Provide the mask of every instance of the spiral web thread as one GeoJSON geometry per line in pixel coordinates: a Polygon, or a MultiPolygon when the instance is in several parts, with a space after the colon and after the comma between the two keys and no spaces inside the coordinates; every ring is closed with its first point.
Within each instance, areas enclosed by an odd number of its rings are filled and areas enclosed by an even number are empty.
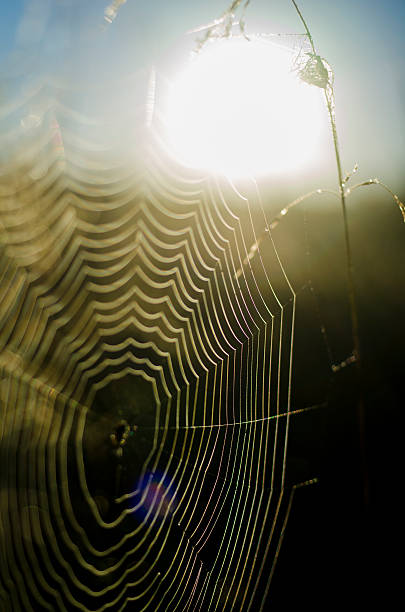
{"type": "Polygon", "coordinates": [[[184,168],[174,160],[161,137],[162,125],[156,112],[146,128],[126,129],[139,116],[116,119],[117,139],[106,147],[99,135],[115,131],[75,112],[44,89],[34,92],[21,104],[9,104],[2,114],[2,132],[9,154],[1,175],[1,474],[1,566],[0,596],[5,610],[258,610],[264,604],[292,498],[285,474],[289,423],[293,412],[290,395],[296,297],[277,252],[258,193],[242,194],[228,181],[184,168]],[[112,432],[117,432],[122,418],[133,432],[119,454],[110,443],[112,432]],[[260,253],[266,242],[266,261],[260,253]]]}

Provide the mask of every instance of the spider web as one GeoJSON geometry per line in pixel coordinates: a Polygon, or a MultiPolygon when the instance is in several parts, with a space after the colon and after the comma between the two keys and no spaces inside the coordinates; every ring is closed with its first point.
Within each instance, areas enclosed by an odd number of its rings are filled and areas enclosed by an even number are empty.
{"type": "Polygon", "coordinates": [[[174,159],[163,140],[164,125],[149,95],[146,110],[102,121],[82,115],[43,87],[18,104],[9,104],[2,117],[2,133],[9,152],[1,178],[1,392],[2,514],[1,595],[8,610],[260,610],[265,604],[296,488],[314,482],[290,483],[286,474],[290,419],[314,406],[292,406],[291,397],[296,295],[273,239],[274,220],[268,219],[255,184],[243,194],[229,180],[184,168],[174,159]]]}

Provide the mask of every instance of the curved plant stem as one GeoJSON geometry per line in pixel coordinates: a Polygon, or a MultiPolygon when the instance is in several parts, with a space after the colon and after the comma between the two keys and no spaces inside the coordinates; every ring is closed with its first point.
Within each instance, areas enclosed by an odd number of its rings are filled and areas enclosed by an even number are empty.
{"type": "Polygon", "coordinates": [[[343,221],[346,254],[347,276],[347,283],[352,331],[353,351],[356,361],[359,383],[359,394],[357,400],[357,415],[359,435],[359,444],[360,448],[363,492],[363,500],[366,509],[369,503],[369,483],[367,463],[365,423],[365,407],[363,389],[363,384],[364,380],[360,346],[359,323],[358,313],[355,293],[354,272],[347,211],[345,190],[339,148],[335,117],[333,103],[333,98],[325,88],[325,97],[330,121],[335,153],[336,162],[339,186],[339,191],[343,221]]]}
{"type": "MultiPolygon", "coordinates": [[[[347,282],[352,331],[353,351],[356,361],[359,383],[359,393],[357,405],[357,413],[363,487],[363,499],[366,509],[369,501],[369,484],[366,453],[365,414],[365,407],[363,393],[363,371],[361,357],[358,315],[355,293],[354,275],[352,254],[347,213],[345,189],[345,182],[342,170],[335,115],[333,84],[330,79],[324,90],[325,98],[330,122],[335,155],[339,189],[344,229],[344,234],[346,254],[347,282]]],[[[304,26],[314,54],[316,55],[315,47],[311,33],[305,20],[295,0],[291,0],[300,19],[304,26]]]]}
{"type": "Polygon", "coordinates": [[[328,113],[330,120],[335,154],[337,169],[339,188],[339,193],[341,204],[343,220],[346,254],[348,288],[348,292],[350,307],[354,353],[357,363],[360,363],[360,344],[358,318],[357,306],[356,304],[354,282],[354,272],[352,254],[349,230],[344,182],[339,149],[335,117],[333,103],[333,99],[330,93],[325,90],[325,97],[327,105],[328,113]]]}
{"type": "Polygon", "coordinates": [[[309,29],[307,24],[295,0],[291,0],[294,6],[299,17],[303,24],[314,54],[316,56],[316,52],[312,36],[309,29]]]}

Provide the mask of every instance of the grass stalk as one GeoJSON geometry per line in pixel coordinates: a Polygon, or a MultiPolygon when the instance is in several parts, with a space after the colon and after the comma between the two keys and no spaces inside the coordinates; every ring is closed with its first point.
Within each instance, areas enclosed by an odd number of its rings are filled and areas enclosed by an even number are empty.
{"type": "MultiPolygon", "coordinates": [[[[326,104],[330,123],[335,156],[340,200],[343,220],[346,257],[347,284],[351,322],[353,349],[358,377],[357,417],[362,478],[363,502],[366,510],[369,503],[369,483],[367,461],[365,419],[365,408],[363,388],[363,371],[360,346],[359,321],[355,290],[353,259],[352,252],[346,203],[345,182],[342,168],[335,113],[333,82],[329,77],[327,85],[324,89],[326,104]]],[[[291,0],[298,15],[306,31],[314,56],[321,60],[317,54],[312,36],[308,26],[295,0],[291,0]]]]}

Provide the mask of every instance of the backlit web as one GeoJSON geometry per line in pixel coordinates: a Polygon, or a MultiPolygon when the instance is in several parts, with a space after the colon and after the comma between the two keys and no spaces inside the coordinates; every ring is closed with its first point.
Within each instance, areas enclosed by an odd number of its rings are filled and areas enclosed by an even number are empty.
{"type": "MultiPolygon", "coordinates": [[[[313,601],[323,576],[328,597],[350,593],[348,568],[352,562],[355,587],[361,591],[355,546],[358,524],[353,518],[353,502],[347,487],[359,431],[353,432],[355,394],[350,365],[355,362],[347,300],[341,215],[336,194],[319,189],[290,202],[268,182],[264,187],[249,179],[235,183],[223,177],[184,167],[169,150],[163,109],[167,83],[153,72],[113,79],[114,59],[89,86],[81,79],[31,75],[26,56],[0,79],[0,509],[0,611],[13,611],[260,611],[274,604],[273,593],[278,588],[285,609],[289,590],[297,589],[296,602],[313,601]],[[291,528],[294,539],[301,527],[307,536],[294,540],[291,555],[311,562],[311,522],[291,523],[303,508],[298,495],[316,494],[318,474],[324,470],[337,508],[329,514],[312,503],[305,516],[324,514],[325,556],[317,562],[326,568],[315,576],[290,562],[285,583],[278,587],[277,572],[291,528]],[[339,413],[334,460],[323,468],[308,440],[319,444],[315,421],[339,413]],[[328,220],[318,221],[302,205],[310,196],[321,200],[328,220]],[[316,291],[325,286],[330,294],[321,301],[316,291]],[[339,537],[349,531],[339,552],[339,537]],[[300,541],[308,547],[300,557],[300,541]]],[[[378,313],[394,313],[401,265],[387,256],[385,228],[367,266],[378,270],[363,289],[363,315],[374,307],[378,313]],[[393,270],[378,294],[374,277],[384,277],[393,270]]],[[[387,321],[369,316],[368,349],[374,342],[378,363],[363,387],[375,397],[378,462],[384,453],[380,432],[385,408],[389,425],[389,448],[394,447],[387,389],[379,397],[377,375],[382,354],[390,364],[384,339],[387,321]]],[[[387,221],[374,222],[368,200],[360,223],[358,212],[356,248],[365,252],[387,221]]],[[[308,38],[267,35],[271,42],[297,50],[297,78],[308,59],[308,38]]],[[[104,33],[110,28],[125,1],[115,0],[105,9],[104,33]]],[[[381,482],[393,471],[387,460],[380,465],[381,482]]],[[[373,178],[355,187],[382,183],[373,178]]],[[[28,15],[40,30],[40,17],[28,15]]],[[[388,190],[403,213],[403,204],[388,190]]]]}
{"type": "MultiPolygon", "coordinates": [[[[271,600],[275,573],[297,489],[315,483],[318,472],[303,466],[290,434],[299,421],[298,436],[311,427],[311,418],[327,405],[333,381],[354,362],[347,304],[335,306],[344,290],[343,246],[338,240],[340,210],[328,210],[328,231],[315,233],[300,205],[306,195],[288,204],[268,187],[265,194],[252,179],[236,184],[225,178],[183,167],[170,152],[158,103],[165,98],[165,79],[144,73],[91,86],[72,79],[31,78],[23,70],[2,80],[4,93],[0,109],[1,158],[0,191],[0,442],[0,608],[6,610],[159,610],[166,611],[263,610],[271,600]],[[317,294],[317,272],[329,287],[337,314],[327,333],[317,294]],[[317,242],[321,273],[311,270],[311,243],[317,242]],[[335,239],[337,259],[330,268],[324,243],[335,239]],[[295,207],[285,234],[279,233],[288,211],[295,207]]],[[[106,16],[111,24],[122,2],[113,2],[106,16]]]]}
{"type": "Polygon", "coordinates": [[[3,166],[1,216],[1,404],[2,452],[1,590],[6,610],[258,610],[264,604],[284,530],[293,485],[286,486],[286,456],[291,413],[291,380],[296,297],[274,243],[270,224],[254,186],[243,195],[226,179],[189,170],[176,163],[164,144],[160,120],[148,101],[146,127],[139,127],[145,115],[143,107],[128,132],[129,116],[103,124],[76,113],[44,88],[29,95],[22,105],[11,104],[3,113],[2,130],[10,152],[3,166]]]}

